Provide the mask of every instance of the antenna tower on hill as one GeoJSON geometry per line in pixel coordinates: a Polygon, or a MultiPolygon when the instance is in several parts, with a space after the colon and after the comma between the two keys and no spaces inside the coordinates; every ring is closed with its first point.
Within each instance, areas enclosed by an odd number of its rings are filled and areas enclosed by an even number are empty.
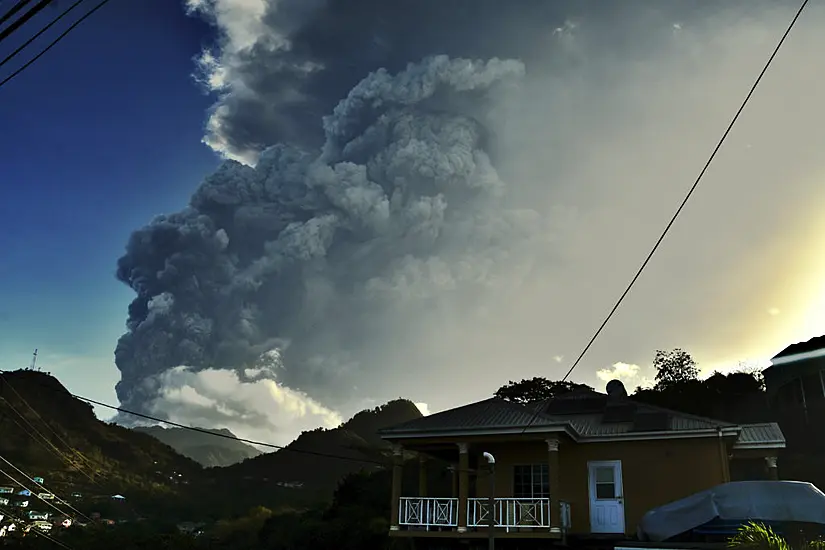
{"type": "Polygon", "coordinates": [[[36,365],[38,349],[35,349],[33,355],[32,361],[31,363],[30,370],[37,370],[36,365]]]}

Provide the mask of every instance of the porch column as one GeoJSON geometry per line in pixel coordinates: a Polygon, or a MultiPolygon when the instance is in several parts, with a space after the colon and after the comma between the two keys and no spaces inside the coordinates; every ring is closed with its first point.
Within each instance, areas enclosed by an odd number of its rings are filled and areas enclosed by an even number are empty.
{"type": "Polygon", "coordinates": [[[554,533],[561,533],[561,497],[560,482],[561,478],[560,474],[559,443],[557,439],[546,439],[548,450],[549,484],[550,502],[550,531],[554,533]]]}
{"type": "Polygon", "coordinates": [[[458,524],[457,531],[463,533],[467,531],[467,512],[469,489],[469,464],[468,445],[465,443],[459,443],[458,486],[458,524]]]}
{"type": "Polygon", "coordinates": [[[768,470],[768,475],[769,479],[774,481],[779,480],[778,472],[777,457],[775,456],[770,456],[765,458],[767,464],[768,470]]]}
{"type": "Polygon", "coordinates": [[[403,449],[397,446],[393,450],[393,471],[391,497],[391,521],[390,530],[395,531],[399,530],[399,511],[402,485],[403,471],[403,449]]]}
{"type": "Polygon", "coordinates": [[[423,497],[427,497],[427,488],[428,484],[427,479],[427,456],[419,453],[418,457],[419,459],[418,486],[418,496],[423,497]]]}

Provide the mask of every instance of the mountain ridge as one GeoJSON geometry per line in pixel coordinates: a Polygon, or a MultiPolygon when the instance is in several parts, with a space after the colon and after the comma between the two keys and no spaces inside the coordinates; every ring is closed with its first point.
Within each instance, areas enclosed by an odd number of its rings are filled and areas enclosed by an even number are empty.
{"type": "Polygon", "coordinates": [[[178,427],[165,427],[157,424],[156,426],[142,426],[131,428],[136,431],[148,434],[173,448],[179,453],[194,460],[205,467],[225,467],[259,455],[264,453],[253,446],[239,441],[236,435],[226,428],[212,429],[198,426],[197,431],[178,427]],[[215,434],[222,437],[216,437],[208,434],[215,434]]]}

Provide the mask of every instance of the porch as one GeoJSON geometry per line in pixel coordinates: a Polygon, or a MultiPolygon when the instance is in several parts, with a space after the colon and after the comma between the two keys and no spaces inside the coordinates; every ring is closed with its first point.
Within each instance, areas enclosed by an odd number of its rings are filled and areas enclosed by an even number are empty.
{"type": "MultiPolygon", "coordinates": [[[[459,509],[461,505],[458,498],[420,497],[401,497],[399,504],[398,529],[392,533],[400,536],[405,533],[412,536],[448,536],[452,533],[470,536],[488,536],[490,503],[488,498],[468,498],[466,502],[466,523],[464,531],[459,529],[459,509]]],[[[555,530],[551,521],[551,502],[549,498],[506,498],[494,498],[493,509],[493,516],[498,537],[502,535],[553,538],[559,538],[568,531],[570,524],[570,504],[563,501],[559,501],[561,522],[555,530]]]]}
{"type": "Polygon", "coordinates": [[[537,538],[562,539],[571,526],[570,504],[554,497],[560,493],[559,456],[559,445],[556,439],[532,441],[530,446],[537,452],[516,458],[501,456],[502,463],[491,467],[482,456],[482,451],[488,448],[495,453],[491,443],[471,450],[471,445],[462,443],[427,447],[419,446],[410,454],[418,456],[418,491],[409,496],[412,485],[405,487],[406,495],[402,494],[402,468],[405,452],[400,448],[396,449],[393,476],[391,536],[414,537],[442,537],[473,538],[489,536],[491,512],[497,538],[537,538]],[[445,469],[449,471],[450,483],[441,485],[433,492],[427,477],[434,461],[440,461],[442,476],[445,469]]]}

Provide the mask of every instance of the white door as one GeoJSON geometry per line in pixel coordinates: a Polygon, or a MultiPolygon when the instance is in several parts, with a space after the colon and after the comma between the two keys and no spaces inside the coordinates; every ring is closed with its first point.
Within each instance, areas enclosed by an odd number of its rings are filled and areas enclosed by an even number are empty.
{"type": "Polygon", "coordinates": [[[625,533],[625,525],[623,491],[621,461],[592,461],[588,463],[590,517],[591,533],[617,534],[625,533]]]}

